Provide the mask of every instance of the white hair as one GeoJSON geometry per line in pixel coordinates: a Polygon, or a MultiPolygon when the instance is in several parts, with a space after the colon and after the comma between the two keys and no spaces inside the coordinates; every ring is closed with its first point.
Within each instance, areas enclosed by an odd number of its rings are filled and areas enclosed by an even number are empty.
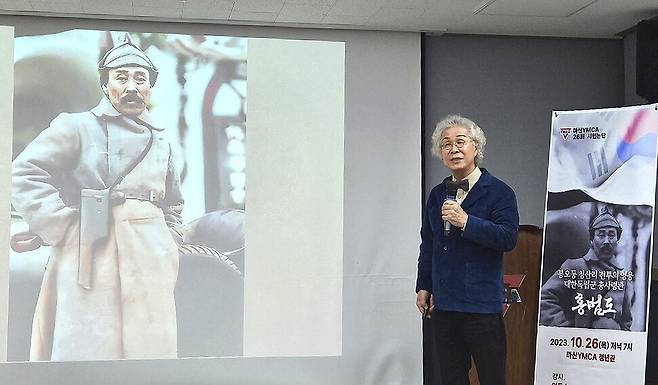
{"type": "Polygon", "coordinates": [[[431,151],[432,155],[442,160],[443,156],[441,149],[441,139],[445,130],[451,127],[458,126],[466,128],[468,132],[468,137],[476,144],[477,152],[475,156],[475,164],[480,165],[484,158],[484,151],[486,143],[486,138],[482,129],[473,121],[460,115],[453,114],[447,116],[438,122],[432,136],[432,144],[431,151]]]}

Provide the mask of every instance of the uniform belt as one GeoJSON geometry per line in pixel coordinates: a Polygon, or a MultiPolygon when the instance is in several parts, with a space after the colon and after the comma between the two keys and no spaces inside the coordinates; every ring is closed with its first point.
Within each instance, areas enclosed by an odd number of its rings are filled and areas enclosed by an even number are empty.
{"type": "Polygon", "coordinates": [[[163,200],[159,199],[157,194],[155,192],[151,191],[144,193],[134,193],[122,192],[118,191],[117,194],[112,197],[111,204],[112,206],[116,206],[121,205],[128,199],[138,200],[143,201],[150,202],[155,205],[159,207],[163,207],[163,200]]]}
{"type": "Polygon", "coordinates": [[[144,201],[154,202],[158,202],[157,195],[154,191],[149,191],[145,193],[129,193],[127,192],[123,193],[126,200],[127,199],[132,199],[144,201]]]}

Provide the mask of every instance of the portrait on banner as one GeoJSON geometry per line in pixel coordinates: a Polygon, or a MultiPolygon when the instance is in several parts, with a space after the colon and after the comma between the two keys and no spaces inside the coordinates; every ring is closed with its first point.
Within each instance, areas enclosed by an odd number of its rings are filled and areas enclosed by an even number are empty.
{"type": "MultiPolygon", "coordinates": [[[[568,207],[547,211],[542,282],[540,297],[539,325],[549,326],[638,331],[645,331],[646,298],[644,293],[648,277],[649,255],[651,246],[652,208],[648,206],[615,205],[595,202],[582,202],[568,207]]],[[[548,198],[554,203],[561,197],[552,195],[548,198]]]]}

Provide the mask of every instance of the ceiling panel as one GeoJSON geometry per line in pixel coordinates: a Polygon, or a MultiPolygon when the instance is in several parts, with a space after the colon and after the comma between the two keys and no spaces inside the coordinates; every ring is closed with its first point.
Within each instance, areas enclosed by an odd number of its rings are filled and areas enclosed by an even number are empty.
{"type": "Polygon", "coordinates": [[[284,2],[283,0],[237,0],[234,6],[234,10],[244,13],[245,12],[260,12],[277,13],[283,8],[284,2]]]}
{"type": "Polygon", "coordinates": [[[320,23],[324,17],[328,12],[330,8],[329,6],[319,6],[309,5],[291,4],[286,2],[276,19],[276,23],[320,23]]]}
{"type": "Polygon", "coordinates": [[[403,1],[395,0],[373,0],[371,1],[366,1],[369,3],[375,3],[380,6],[392,8],[413,8],[424,9],[430,7],[432,3],[436,2],[438,0],[407,0],[403,1]]]}
{"type": "Polygon", "coordinates": [[[617,34],[636,25],[638,21],[658,14],[658,0],[652,0],[49,0],[0,0],[0,14],[16,14],[51,15],[69,17],[84,17],[86,13],[94,17],[150,19],[157,21],[197,20],[207,22],[225,23],[229,20],[259,25],[296,26],[325,28],[330,27],[343,28],[483,34],[616,38],[617,34]]]}
{"type": "Polygon", "coordinates": [[[322,21],[323,24],[338,25],[355,26],[368,24],[367,23],[369,16],[364,16],[342,15],[334,15],[330,13],[323,18],[322,21]]]}
{"type": "Polygon", "coordinates": [[[274,23],[279,13],[261,12],[239,12],[233,11],[228,19],[238,21],[246,21],[255,22],[253,21],[263,22],[274,23]]]}
{"type": "Polygon", "coordinates": [[[567,17],[589,6],[598,0],[561,0],[539,1],[515,0],[486,0],[478,9],[478,14],[494,15],[515,16],[555,17],[567,17]]]}
{"type": "Polygon", "coordinates": [[[82,4],[82,11],[86,13],[102,15],[132,15],[132,4],[130,0],[116,0],[111,2],[88,2],[82,4]]]}
{"type": "Polygon", "coordinates": [[[216,20],[227,20],[232,11],[233,3],[232,1],[213,1],[214,5],[206,7],[200,6],[199,4],[193,5],[186,3],[182,10],[182,18],[188,19],[209,20],[215,19],[216,20]]]}
{"type": "Polygon", "coordinates": [[[23,0],[13,1],[11,0],[0,0],[0,9],[10,11],[31,11],[32,7],[28,0],[23,0]]]}
{"type": "Polygon", "coordinates": [[[378,6],[375,6],[371,3],[366,2],[357,0],[338,0],[330,10],[329,13],[331,15],[347,15],[354,16],[367,17],[371,16],[378,11],[382,7],[378,6]]]}
{"type": "Polygon", "coordinates": [[[80,1],[65,2],[53,1],[31,1],[32,8],[34,11],[43,12],[70,13],[78,13],[82,12],[82,6],[80,1]]]}
{"type": "Polygon", "coordinates": [[[369,19],[369,25],[374,26],[386,27],[389,28],[393,26],[400,25],[410,26],[416,24],[424,13],[424,9],[410,8],[395,8],[383,7],[369,19]]]}
{"type": "MultiPolygon", "coordinates": [[[[222,3],[222,1],[212,0],[185,0],[184,4],[183,5],[184,8],[211,8],[215,7],[218,3],[222,3]]],[[[233,1],[231,1],[232,5],[233,1]]]]}
{"type": "Polygon", "coordinates": [[[338,0],[285,0],[285,3],[290,4],[312,5],[315,6],[333,6],[336,2],[338,0]]]}
{"type": "Polygon", "coordinates": [[[175,18],[180,19],[182,16],[182,7],[169,7],[171,8],[163,7],[151,7],[133,6],[133,16],[143,16],[165,18],[175,18]]]}
{"type": "Polygon", "coordinates": [[[132,0],[133,4],[133,7],[138,8],[147,7],[170,8],[174,8],[178,9],[182,8],[184,3],[180,0],[132,0]]]}

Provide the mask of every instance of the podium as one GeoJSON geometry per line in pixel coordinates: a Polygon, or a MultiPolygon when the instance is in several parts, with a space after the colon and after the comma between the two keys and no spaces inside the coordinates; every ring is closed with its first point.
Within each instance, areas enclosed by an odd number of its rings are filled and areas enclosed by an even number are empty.
{"type": "MultiPolygon", "coordinates": [[[[528,225],[520,225],[517,246],[511,251],[504,254],[504,268],[506,292],[506,302],[503,306],[503,310],[507,339],[507,385],[525,385],[532,384],[534,380],[534,364],[536,344],[537,322],[539,293],[542,238],[542,229],[536,226],[528,225]]],[[[435,358],[431,323],[426,320],[423,323],[423,337],[424,385],[450,385],[441,383],[438,373],[434,366],[435,358]]],[[[468,376],[472,385],[479,385],[474,363],[468,376]]]]}

